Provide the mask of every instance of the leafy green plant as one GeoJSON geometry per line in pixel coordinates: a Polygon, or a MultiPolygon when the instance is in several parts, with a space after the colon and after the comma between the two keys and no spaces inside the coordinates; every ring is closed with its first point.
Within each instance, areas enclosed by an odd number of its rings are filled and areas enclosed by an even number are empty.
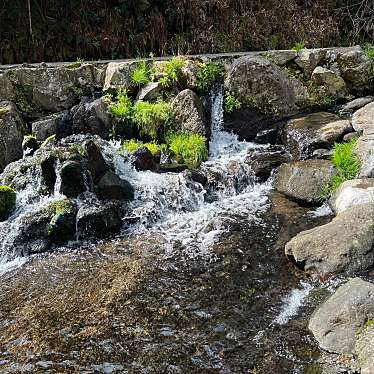
{"type": "Polygon", "coordinates": [[[372,73],[374,76],[374,47],[370,45],[366,45],[365,47],[365,51],[367,56],[371,61],[372,65],[372,73]]]}
{"type": "Polygon", "coordinates": [[[133,106],[131,98],[128,95],[128,91],[126,90],[120,90],[117,94],[115,103],[114,101],[113,103],[113,97],[110,95],[106,95],[105,99],[109,104],[109,109],[111,113],[118,117],[122,119],[126,119],[131,118],[131,117],[133,113],[133,106]]]}
{"type": "Polygon", "coordinates": [[[200,69],[197,74],[197,87],[200,94],[204,94],[208,92],[216,80],[223,76],[224,71],[224,67],[218,63],[211,62],[206,64],[204,63],[200,64],[200,69]]]}
{"type": "Polygon", "coordinates": [[[224,106],[224,111],[227,113],[232,113],[234,110],[239,109],[240,109],[242,104],[241,103],[232,93],[228,92],[225,93],[224,106]]]}
{"type": "Polygon", "coordinates": [[[201,135],[188,132],[182,132],[178,133],[170,133],[167,137],[167,143],[169,148],[172,152],[176,158],[179,163],[185,163],[190,167],[194,168],[198,167],[201,163],[207,159],[208,155],[208,151],[206,143],[207,139],[201,135]]]}
{"type": "Polygon", "coordinates": [[[303,41],[299,41],[297,42],[296,42],[292,48],[292,50],[297,51],[295,52],[299,52],[304,49],[305,49],[305,42],[303,41]]]}
{"type": "Polygon", "coordinates": [[[157,139],[159,130],[162,126],[166,127],[172,117],[172,113],[170,104],[163,101],[159,101],[155,103],[143,102],[141,101],[136,104],[133,109],[133,119],[142,134],[150,136],[153,139],[157,139]]]}
{"type": "Polygon", "coordinates": [[[134,152],[138,149],[144,147],[148,149],[153,155],[160,153],[161,151],[165,146],[164,144],[160,145],[154,142],[144,143],[135,139],[130,139],[132,140],[125,141],[122,146],[122,150],[126,151],[131,153],[134,152]]]}
{"type": "Polygon", "coordinates": [[[0,220],[2,220],[6,219],[13,209],[16,203],[16,194],[14,190],[10,187],[5,185],[1,185],[0,188],[0,220]]]}
{"type": "Polygon", "coordinates": [[[138,66],[134,72],[132,74],[132,80],[137,84],[140,86],[144,85],[150,82],[151,80],[151,71],[147,65],[145,61],[142,61],[138,66]]]}
{"type": "Polygon", "coordinates": [[[338,174],[332,179],[331,183],[325,186],[322,191],[322,197],[327,198],[338,189],[343,182],[348,180],[353,179],[358,175],[361,165],[360,161],[355,152],[356,147],[357,143],[357,138],[356,138],[346,143],[339,143],[335,144],[332,155],[331,160],[333,164],[337,170],[338,174]]]}
{"type": "Polygon", "coordinates": [[[76,62],[74,62],[68,65],[67,66],[68,69],[76,69],[80,67],[81,67],[84,62],[84,60],[80,58],[77,58],[76,62]]]}
{"type": "Polygon", "coordinates": [[[154,69],[154,75],[162,75],[159,81],[164,88],[169,88],[175,84],[178,84],[182,78],[183,74],[182,70],[186,63],[186,59],[180,56],[176,56],[169,61],[164,61],[158,64],[154,69]]]}

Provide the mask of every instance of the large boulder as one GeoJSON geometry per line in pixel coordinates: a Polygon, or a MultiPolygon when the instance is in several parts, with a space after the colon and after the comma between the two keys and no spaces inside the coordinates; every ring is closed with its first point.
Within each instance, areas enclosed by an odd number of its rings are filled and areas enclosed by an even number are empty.
{"type": "Polygon", "coordinates": [[[358,365],[361,370],[361,374],[370,374],[374,373],[374,319],[368,318],[363,327],[359,332],[357,337],[354,351],[357,358],[358,365]]]}
{"type": "Polygon", "coordinates": [[[298,52],[297,58],[295,59],[295,63],[301,68],[304,74],[307,78],[310,78],[314,70],[320,63],[324,58],[326,53],[326,51],[322,49],[303,49],[302,51],[298,52]]]}
{"type": "Polygon", "coordinates": [[[323,275],[327,275],[331,273],[342,273],[351,274],[358,271],[363,271],[372,267],[374,263],[374,204],[361,204],[353,207],[342,212],[329,223],[307,231],[302,232],[288,242],[285,248],[286,255],[300,267],[306,270],[313,270],[323,275]]]}
{"type": "Polygon", "coordinates": [[[121,178],[111,171],[107,171],[100,180],[97,185],[97,189],[98,195],[100,199],[107,200],[120,200],[129,201],[134,198],[134,190],[131,184],[127,181],[121,178]]]}
{"type": "Polygon", "coordinates": [[[86,187],[84,173],[84,169],[82,163],[78,161],[74,160],[68,160],[63,163],[61,168],[60,175],[61,181],[60,192],[66,196],[73,198],[86,191],[86,187]]]}
{"type": "MultiPolygon", "coordinates": [[[[347,354],[352,354],[356,351],[362,352],[365,347],[355,347],[356,341],[360,334],[364,332],[366,322],[374,319],[374,284],[364,281],[359,278],[353,278],[344,284],[317,309],[312,316],[309,323],[309,328],[312,332],[322,348],[332,353],[347,354]]],[[[367,370],[366,374],[373,373],[367,370]]]]}
{"type": "Polygon", "coordinates": [[[63,121],[67,114],[67,110],[62,112],[56,113],[40,119],[36,121],[32,122],[31,127],[32,125],[32,132],[38,141],[43,141],[52,136],[58,133],[63,121]]]}
{"type": "Polygon", "coordinates": [[[92,140],[88,140],[85,144],[85,148],[87,160],[88,169],[90,172],[93,183],[96,184],[100,181],[107,171],[108,172],[110,169],[110,167],[105,160],[98,145],[92,140]]]}
{"type": "Polygon", "coordinates": [[[196,94],[190,89],[186,89],[179,93],[171,103],[174,114],[174,123],[176,130],[187,131],[203,135],[207,135],[207,122],[205,110],[202,102],[196,94]]]}
{"type": "Polygon", "coordinates": [[[364,135],[374,134],[374,102],[371,102],[360,109],[353,114],[352,119],[352,125],[355,131],[362,132],[364,133],[364,135]]]}
{"type": "Polygon", "coordinates": [[[120,229],[122,225],[121,212],[121,207],[115,203],[107,203],[104,205],[97,205],[84,206],[79,209],[77,217],[77,233],[78,239],[82,239],[96,237],[100,238],[109,236],[109,235],[117,233],[120,229]]]}
{"type": "Polygon", "coordinates": [[[26,135],[27,131],[26,127],[14,104],[7,101],[1,101],[0,104],[0,172],[2,172],[6,165],[21,158],[22,158],[23,152],[22,146],[24,135],[26,135]]]}
{"type": "Polygon", "coordinates": [[[335,212],[335,213],[339,214],[345,210],[357,205],[374,202],[374,179],[370,178],[363,179],[357,179],[345,181],[338,189],[330,200],[330,204],[335,212]]]}
{"type": "Polygon", "coordinates": [[[299,202],[310,204],[320,203],[323,190],[331,181],[336,174],[336,170],[330,161],[326,160],[307,160],[305,161],[295,161],[281,165],[278,171],[275,183],[275,187],[278,191],[299,202]]]}
{"type": "Polygon", "coordinates": [[[110,90],[125,89],[131,91],[135,91],[137,85],[132,79],[132,75],[138,66],[137,62],[110,62],[107,67],[104,84],[104,91],[110,90]]]}
{"type": "Polygon", "coordinates": [[[366,96],[364,97],[358,98],[351,101],[341,106],[340,110],[339,111],[340,114],[350,114],[355,111],[374,101],[374,96],[366,96]]]}
{"type": "Polygon", "coordinates": [[[141,147],[135,151],[132,155],[133,160],[134,158],[134,164],[135,168],[139,171],[144,170],[156,170],[157,166],[157,164],[154,156],[147,147],[141,147]]]}
{"type": "Polygon", "coordinates": [[[317,66],[313,71],[312,76],[312,80],[314,84],[318,86],[322,86],[325,88],[325,92],[335,98],[341,98],[345,96],[346,92],[346,85],[344,79],[337,74],[333,71],[323,67],[317,66]]]}
{"type": "Polygon", "coordinates": [[[374,145],[374,134],[367,134],[369,135],[364,134],[358,138],[358,139],[355,151],[360,161],[361,165],[359,175],[360,178],[370,178],[374,177],[374,151],[373,153],[374,145]]]}
{"type": "Polygon", "coordinates": [[[317,112],[290,119],[286,124],[281,134],[281,139],[295,159],[306,159],[312,157],[314,150],[331,146],[334,142],[339,140],[343,137],[345,133],[352,131],[352,128],[348,120],[340,120],[338,116],[332,113],[324,112],[317,112]]]}
{"type": "Polygon", "coordinates": [[[55,66],[51,67],[44,66],[26,67],[20,67],[6,70],[0,78],[0,99],[7,99],[15,102],[20,110],[28,114],[33,115],[43,112],[58,112],[71,107],[80,99],[80,97],[96,88],[102,88],[105,68],[83,63],[73,68],[68,65],[55,66]],[[6,88],[2,90],[2,79],[6,84],[6,88]]]}
{"type": "Polygon", "coordinates": [[[97,135],[104,139],[108,139],[110,135],[113,125],[113,116],[109,112],[107,104],[104,98],[100,98],[90,102],[83,102],[72,108],[70,113],[72,125],[72,133],[77,134],[81,133],[85,134],[87,133],[97,135]]]}
{"type": "Polygon", "coordinates": [[[295,78],[288,75],[287,72],[268,60],[259,56],[244,56],[234,60],[226,75],[225,82],[225,88],[236,96],[244,106],[255,108],[264,113],[270,114],[276,117],[286,117],[297,113],[307,105],[308,94],[306,89],[300,81],[295,78]]]}

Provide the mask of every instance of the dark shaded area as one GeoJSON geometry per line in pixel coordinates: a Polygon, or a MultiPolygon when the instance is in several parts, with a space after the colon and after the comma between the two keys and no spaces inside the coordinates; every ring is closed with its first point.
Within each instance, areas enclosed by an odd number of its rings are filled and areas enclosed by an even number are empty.
{"type": "Polygon", "coordinates": [[[303,40],[307,47],[325,47],[331,45],[344,45],[361,43],[372,40],[373,30],[374,6],[372,0],[362,0],[355,2],[348,0],[287,0],[280,2],[276,0],[206,0],[202,1],[190,0],[167,0],[163,1],[131,0],[97,0],[93,1],[69,0],[29,0],[31,12],[29,14],[28,1],[22,0],[0,0],[0,64],[42,61],[71,61],[81,58],[88,60],[125,58],[147,56],[151,53],[157,55],[259,50],[290,48],[295,42],[303,40]]]}

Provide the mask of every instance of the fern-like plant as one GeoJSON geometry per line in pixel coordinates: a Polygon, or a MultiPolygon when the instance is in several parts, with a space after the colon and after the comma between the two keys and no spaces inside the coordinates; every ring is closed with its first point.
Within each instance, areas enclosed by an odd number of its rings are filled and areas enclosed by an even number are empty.
{"type": "Polygon", "coordinates": [[[154,75],[162,75],[159,81],[164,88],[169,88],[176,84],[177,84],[181,81],[183,74],[182,70],[186,63],[186,59],[180,56],[176,56],[169,61],[165,61],[156,66],[154,70],[154,75]]]}
{"type": "Polygon", "coordinates": [[[111,101],[113,100],[112,96],[108,95],[105,99],[109,104],[109,109],[111,113],[118,117],[122,119],[128,119],[132,117],[133,111],[133,106],[131,98],[128,95],[128,91],[126,90],[120,90],[117,95],[116,97],[116,101],[115,102],[111,101]]]}
{"type": "Polygon", "coordinates": [[[147,65],[145,61],[141,61],[135,71],[132,74],[132,80],[137,84],[140,86],[145,85],[151,81],[151,71],[147,65]]]}
{"type": "Polygon", "coordinates": [[[230,114],[231,113],[235,110],[240,109],[242,104],[241,103],[234,95],[229,92],[226,92],[225,94],[224,105],[224,110],[225,112],[230,114]]]}
{"type": "Polygon", "coordinates": [[[204,63],[200,64],[200,69],[197,74],[197,88],[200,94],[204,94],[208,93],[211,88],[216,80],[223,76],[224,71],[224,67],[218,63],[211,62],[206,64],[204,63]]]}

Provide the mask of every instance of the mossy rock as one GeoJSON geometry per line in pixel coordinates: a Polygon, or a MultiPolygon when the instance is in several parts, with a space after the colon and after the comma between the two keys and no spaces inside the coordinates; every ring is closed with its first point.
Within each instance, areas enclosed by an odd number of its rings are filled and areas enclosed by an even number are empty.
{"type": "Polygon", "coordinates": [[[0,186],[0,221],[6,220],[7,219],[14,208],[16,203],[16,194],[14,190],[11,187],[7,186],[0,186]]]}

